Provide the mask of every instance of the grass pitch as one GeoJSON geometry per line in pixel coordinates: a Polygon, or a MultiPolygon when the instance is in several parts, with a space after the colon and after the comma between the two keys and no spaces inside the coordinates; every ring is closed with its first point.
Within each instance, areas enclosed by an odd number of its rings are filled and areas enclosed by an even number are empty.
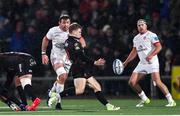
{"type": "Polygon", "coordinates": [[[43,100],[37,111],[25,111],[15,112],[10,110],[9,107],[8,107],[1,102],[0,103],[0,115],[180,115],[180,100],[176,100],[177,104],[177,106],[172,108],[168,108],[164,106],[168,103],[167,102],[165,99],[161,100],[151,100],[151,103],[142,108],[136,108],[135,105],[140,101],[136,99],[114,99],[110,100],[112,104],[116,104],[114,105],[119,106],[122,108],[118,111],[107,111],[105,107],[99,103],[96,99],[63,99],[62,104],[63,110],[59,111],[53,109],[55,108],[50,108],[46,106],[46,102],[47,101],[43,100]]]}

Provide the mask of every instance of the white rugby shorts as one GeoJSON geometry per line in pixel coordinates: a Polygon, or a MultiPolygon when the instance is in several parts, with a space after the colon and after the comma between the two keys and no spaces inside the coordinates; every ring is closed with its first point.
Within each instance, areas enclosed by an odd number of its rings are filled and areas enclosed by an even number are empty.
{"type": "Polygon", "coordinates": [[[148,64],[143,64],[139,63],[136,67],[133,72],[138,73],[149,74],[155,72],[159,72],[159,64],[158,63],[148,64]]]}
{"type": "Polygon", "coordinates": [[[52,65],[57,64],[64,64],[64,68],[68,74],[72,64],[68,57],[66,51],[65,53],[65,49],[64,51],[51,51],[50,60],[51,58],[51,63],[52,65]]]}

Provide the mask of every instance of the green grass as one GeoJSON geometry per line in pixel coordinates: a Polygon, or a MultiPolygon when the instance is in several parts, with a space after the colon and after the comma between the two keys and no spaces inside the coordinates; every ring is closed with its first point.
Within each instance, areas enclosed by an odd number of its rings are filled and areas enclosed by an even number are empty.
{"type": "Polygon", "coordinates": [[[116,99],[110,100],[112,104],[116,104],[114,105],[119,106],[122,108],[118,111],[106,111],[105,107],[99,103],[96,99],[63,99],[62,104],[63,110],[59,111],[54,110],[54,108],[48,108],[45,101],[43,101],[37,111],[32,111],[14,112],[12,111],[2,103],[0,103],[0,115],[144,115],[180,115],[180,110],[179,112],[180,107],[178,104],[180,104],[180,100],[176,100],[177,103],[177,106],[172,108],[166,108],[165,105],[168,102],[164,99],[165,100],[151,100],[151,103],[146,106],[142,108],[136,108],[135,106],[138,102],[138,100],[136,99],[131,99],[133,100],[127,99],[116,99]]]}

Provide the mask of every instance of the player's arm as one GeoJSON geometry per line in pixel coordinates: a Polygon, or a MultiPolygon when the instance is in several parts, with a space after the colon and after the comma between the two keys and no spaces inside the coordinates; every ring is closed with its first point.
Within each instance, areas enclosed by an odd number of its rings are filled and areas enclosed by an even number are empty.
{"type": "Polygon", "coordinates": [[[49,60],[48,56],[47,56],[46,52],[49,42],[48,38],[45,36],[42,41],[41,51],[42,59],[42,63],[44,64],[48,64],[49,60]]]}
{"type": "Polygon", "coordinates": [[[135,59],[137,55],[137,51],[135,47],[133,47],[129,55],[123,64],[125,68],[129,62],[130,62],[134,59],[135,59]]]}
{"type": "Polygon", "coordinates": [[[147,56],[146,60],[149,61],[153,58],[153,56],[157,55],[160,51],[161,51],[162,47],[160,43],[161,42],[156,42],[158,43],[154,43],[155,48],[152,53],[147,56]]]}
{"type": "Polygon", "coordinates": [[[84,49],[87,45],[86,46],[86,42],[84,38],[85,37],[81,37],[79,40],[79,41],[81,44],[84,49]]]}

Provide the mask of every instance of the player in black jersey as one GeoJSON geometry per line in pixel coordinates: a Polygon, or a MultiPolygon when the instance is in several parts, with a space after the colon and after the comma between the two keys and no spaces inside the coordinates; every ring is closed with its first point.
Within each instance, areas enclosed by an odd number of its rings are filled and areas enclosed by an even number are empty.
{"type": "MultiPolygon", "coordinates": [[[[7,52],[3,53],[0,53],[0,68],[5,71],[7,72],[7,79],[12,80],[13,80],[15,77],[19,79],[19,86],[21,83],[21,85],[26,93],[30,96],[33,102],[31,106],[27,106],[27,109],[30,111],[36,110],[37,106],[39,105],[41,100],[35,96],[33,92],[32,91],[31,78],[32,80],[32,67],[37,64],[36,63],[33,57],[29,54],[17,52],[7,52]]],[[[5,84],[7,88],[7,85],[11,82],[7,81],[9,82],[5,84]]]]}
{"type": "MultiPolygon", "coordinates": [[[[74,84],[75,88],[73,87],[64,90],[60,95],[61,96],[72,95],[76,95],[83,94],[86,86],[87,85],[94,90],[95,95],[98,100],[104,105],[107,107],[107,110],[119,110],[120,108],[121,107],[116,107],[108,102],[106,98],[104,96],[101,91],[101,87],[97,80],[94,78],[91,72],[93,65],[100,66],[104,65],[105,64],[105,60],[101,58],[97,60],[94,60],[89,57],[85,54],[84,49],[79,41],[81,34],[82,27],[78,24],[76,23],[72,23],[69,28],[69,36],[65,43],[65,49],[72,63],[71,70],[72,75],[74,79],[74,84]]],[[[59,97],[59,95],[54,95],[54,97],[59,97]]],[[[55,98],[51,98],[52,100],[55,98]]],[[[49,101],[51,101],[50,99],[49,101]]]]}

